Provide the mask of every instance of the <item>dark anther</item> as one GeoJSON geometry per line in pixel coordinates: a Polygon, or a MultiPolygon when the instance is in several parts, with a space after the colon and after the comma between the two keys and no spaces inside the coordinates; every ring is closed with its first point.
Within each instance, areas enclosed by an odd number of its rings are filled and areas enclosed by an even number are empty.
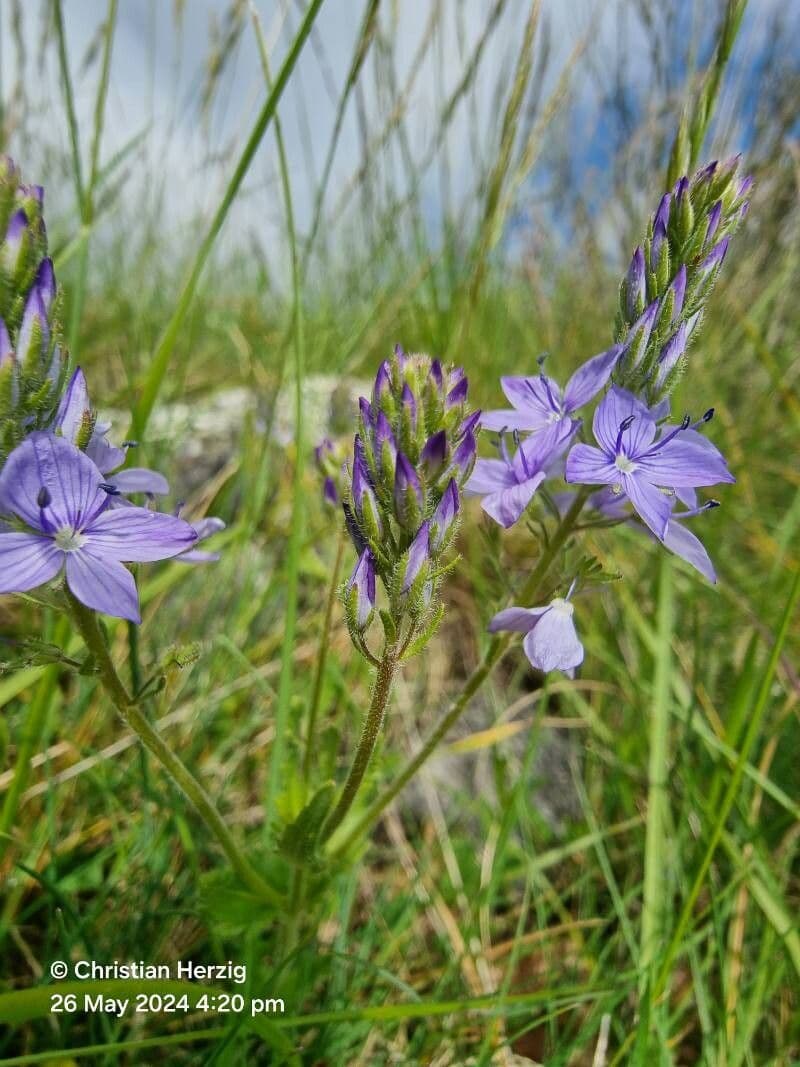
{"type": "Polygon", "coordinates": [[[684,430],[689,428],[691,421],[690,417],[687,413],[683,419],[680,427],[684,430]]]}
{"type": "Polygon", "coordinates": [[[99,484],[99,488],[106,492],[109,496],[113,496],[120,495],[120,491],[117,487],[110,483],[101,482],[99,484]]]}
{"type": "Polygon", "coordinates": [[[548,357],[549,353],[544,351],[537,359],[537,365],[541,368],[548,357]]]}
{"type": "Polygon", "coordinates": [[[45,508],[50,505],[52,498],[50,491],[45,486],[41,486],[37,495],[37,503],[40,508],[45,508]]]}
{"type": "Polygon", "coordinates": [[[139,442],[135,440],[128,440],[123,442],[121,447],[126,448],[135,448],[139,446],[139,442]]]}
{"type": "Polygon", "coordinates": [[[635,421],[636,417],[635,415],[630,415],[621,422],[619,426],[619,431],[622,432],[626,431],[632,424],[635,421]]]}
{"type": "Polygon", "coordinates": [[[721,502],[715,499],[711,499],[704,504],[704,508],[708,510],[715,508],[720,506],[721,502]]]}
{"type": "Polygon", "coordinates": [[[708,422],[712,419],[714,415],[715,409],[712,407],[706,411],[702,417],[702,422],[708,422]]]}
{"type": "Polygon", "coordinates": [[[520,444],[520,435],[519,430],[516,429],[512,431],[512,439],[516,447],[518,448],[520,444]]]}

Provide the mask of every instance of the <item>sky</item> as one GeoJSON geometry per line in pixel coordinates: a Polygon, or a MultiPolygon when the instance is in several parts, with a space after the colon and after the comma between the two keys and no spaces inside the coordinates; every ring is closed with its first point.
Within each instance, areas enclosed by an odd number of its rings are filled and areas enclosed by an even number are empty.
{"type": "MultiPolygon", "coordinates": [[[[229,54],[212,108],[205,113],[201,106],[212,24],[224,30],[226,0],[120,0],[100,161],[109,160],[141,131],[147,134],[128,177],[128,202],[136,204],[166,188],[165,235],[183,230],[212,214],[265,97],[265,82],[250,22],[229,54]]],[[[539,88],[543,100],[553,91],[560,71],[576,44],[588,33],[591,45],[578,69],[561,128],[572,140],[573,161],[594,181],[601,180],[613,133],[604,127],[603,66],[624,49],[627,93],[635,110],[638,87],[653,77],[643,24],[631,14],[629,0],[542,0],[540,49],[546,40],[548,60],[539,88]]],[[[363,0],[326,0],[280,104],[298,228],[306,232],[313,216],[314,193],[333,127],[336,99],[345,78],[365,6],[363,0]]],[[[484,52],[473,93],[459,108],[447,138],[448,181],[453,201],[470,209],[472,190],[497,141],[501,105],[495,87],[509,82],[531,0],[508,0],[484,52]]],[[[415,79],[407,129],[412,155],[422,159],[435,130],[441,102],[454,90],[496,0],[441,0],[443,14],[438,35],[415,79]]],[[[285,254],[285,220],[278,186],[274,138],[268,133],[247,177],[244,192],[227,222],[223,240],[230,246],[255,238],[271,259],[285,254]]],[[[40,63],[37,52],[47,0],[21,0],[27,58],[25,84],[39,114],[33,127],[68,151],[67,129],[55,50],[49,47],[40,63]]],[[[89,154],[99,62],[85,62],[107,11],[104,0],[62,0],[84,166],[89,154]]],[[[433,7],[433,0],[382,0],[381,25],[395,57],[397,85],[404,86],[433,7]]],[[[361,142],[357,102],[351,98],[334,160],[326,206],[336,206],[361,162],[361,142]]],[[[260,0],[254,4],[263,26],[274,73],[299,22],[301,3],[296,0],[260,0]]],[[[0,52],[3,94],[8,94],[19,72],[18,53],[12,42],[10,1],[0,4],[0,52]]],[[[442,170],[435,164],[426,175],[422,190],[425,224],[433,230],[442,221],[442,170]]],[[[768,30],[769,16],[784,0],[751,0],[743,35],[751,43],[768,30]]],[[[369,129],[380,129],[378,95],[385,90],[366,68],[362,104],[369,129]]],[[[677,34],[689,33],[698,8],[687,0],[673,0],[677,34]]],[[[402,158],[396,146],[382,154],[384,177],[402,185],[402,158]]],[[[74,193],[66,186],[49,192],[51,210],[68,215],[74,211],[74,193]]],[[[701,41],[698,59],[702,61],[710,43],[701,41]]],[[[746,140],[746,130],[733,131],[732,139],[746,140]]],[[[36,154],[12,142],[16,154],[36,154]]]]}

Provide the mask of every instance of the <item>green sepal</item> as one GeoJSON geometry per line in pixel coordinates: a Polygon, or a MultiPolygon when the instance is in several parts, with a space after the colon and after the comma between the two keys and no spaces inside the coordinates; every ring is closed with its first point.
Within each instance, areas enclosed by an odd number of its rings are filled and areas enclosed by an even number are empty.
{"type": "Polygon", "coordinates": [[[422,652],[429,642],[435,635],[440,625],[445,613],[445,607],[443,603],[439,602],[433,612],[423,631],[411,642],[404,652],[401,658],[401,662],[405,662],[422,652]]]}

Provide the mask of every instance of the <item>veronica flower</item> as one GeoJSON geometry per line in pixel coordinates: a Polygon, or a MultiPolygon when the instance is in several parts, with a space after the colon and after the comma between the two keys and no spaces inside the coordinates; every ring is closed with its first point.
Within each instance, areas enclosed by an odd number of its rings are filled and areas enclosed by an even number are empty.
{"type": "Polygon", "coordinates": [[[165,478],[160,473],[144,468],[129,468],[117,470],[125,461],[129,445],[115,448],[106,438],[111,427],[111,423],[95,422],[89,398],[87,383],[83,372],[79,366],[73,373],[58,407],[52,428],[73,444],[80,445],[90,426],[91,432],[84,450],[104,476],[114,475],[107,479],[120,494],[140,492],[165,496],[169,491],[169,486],[165,478]]]}
{"type": "Polygon", "coordinates": [[[464,488],[466,494],[483,496],[482,509],[503,527],[507,528],[516,523],[547,476],[548,470],[565,450],[580,424],[572,419],[554,424],[545,432],[531,436],[520,443],[513,458],[509,456],[504,435],[500,441],[501,459],[477,459],[471,476],[464,488]]]}
{"type": "Polygon", "coordinates": [[[660,432],[650,410],[632,394],[616,386],[611,388],[594,413],[593,430],[599,448],[583,444],[575,445],[568,454],[565,475],[567,482],[580,484],[611,485],[614,492],[626,494],[638,514],[660,540],[664,541],[673,506],[671,495],[662,490],[691,488],[735,481],[719,451],[694,428],[712,417],[712,408],[698,422],[691,426],[688,417],[678,426],[662,425],[660,432]]]}
{"type": "Polygon", "coordinates": [[[622,346],[616,345],[610,349],[588,360],[572,375],[562,393],[555,381],[542,373],[537,376],[523,377],[501,377],[501,387],[514,409],[489,411],[482,414],[480,422],[485,429],[535,432],[561,420],[568,420],[572,414],[592,399],[606,384],[622,351],[622,346]]]}
{"type": "Polygon", "coordinates": [[[545,673],[554,669],[570,673],[583,662],[584,650],[573,621],[574,607],[568,598],[556,597],[548,605],[526,609],[514,607],[502,611],[493,617],[489,625],[489,632],[508,631],[525,633],[523,647],[526,655],[533,667],[545,673]]]}
{"type": "Polygon", "coordinates": [[[0,513],[23,529],[0,532],[0,593],[25,592],[52,581],[64,568],[67,584],[76,598],[94,610],[140,623],[137,591],[133,576],[122,564],[126,562],[150,562],[177,556],[197,541],[197,534],[186,521],[135,506],[110,508],[111,496],[103,475],[90,458],[65,439],[41,430],[30,435],[10,454],[0,474],[0,513]]]}

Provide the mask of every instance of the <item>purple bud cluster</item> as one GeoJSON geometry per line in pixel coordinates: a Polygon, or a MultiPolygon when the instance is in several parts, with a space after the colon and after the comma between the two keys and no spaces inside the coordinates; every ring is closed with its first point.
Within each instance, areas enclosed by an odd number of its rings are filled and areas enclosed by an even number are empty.
{"type": "Polygon", "coordinates": [[[354,438],[352,467],[347,473],[343,505],[346,526],[360,559],[346,586],[349,621],[361,633],[371,620],[376,594],[375,576],[381,578],[389,597],[392,617],[418,616],[428,611],[444,557],[452,541],[460,508],[460,493],[476,462],[479,413],[468,411],[468,380],[461,367],[444,367],[439,360],[422,355],[407,355],[398,345],[392,357],[379,366],[370,400],[362,397],[359,402],[359,428],[354,438]]]}
{"type": "Polygon", "coordinates": [[[701,320],[704,306],[723,264],[730,240],[748,210],[752,178],[738,175],[739,155],[721,163],[713,162],[699,170],[693,178],[681,177],[670,192],[664,194],[649,224],[645,241],[635,249],[621,287],[616,339],[624,347],[615,376],[616,383],[654,404],[671,393],[685,369],[687,348],[701,320]]]}
{"type": "Polygon", "coordinates": [[[46,229],[42,213],[43,193],[42,187],[22,184],[17,166],[8,157],[0,157],[0,461],[31,430],[47,426],[54,413],[66,374],[66,361],[59,344],[57,321],[57,292],[52,260],[48,257],[46,229]]]}

